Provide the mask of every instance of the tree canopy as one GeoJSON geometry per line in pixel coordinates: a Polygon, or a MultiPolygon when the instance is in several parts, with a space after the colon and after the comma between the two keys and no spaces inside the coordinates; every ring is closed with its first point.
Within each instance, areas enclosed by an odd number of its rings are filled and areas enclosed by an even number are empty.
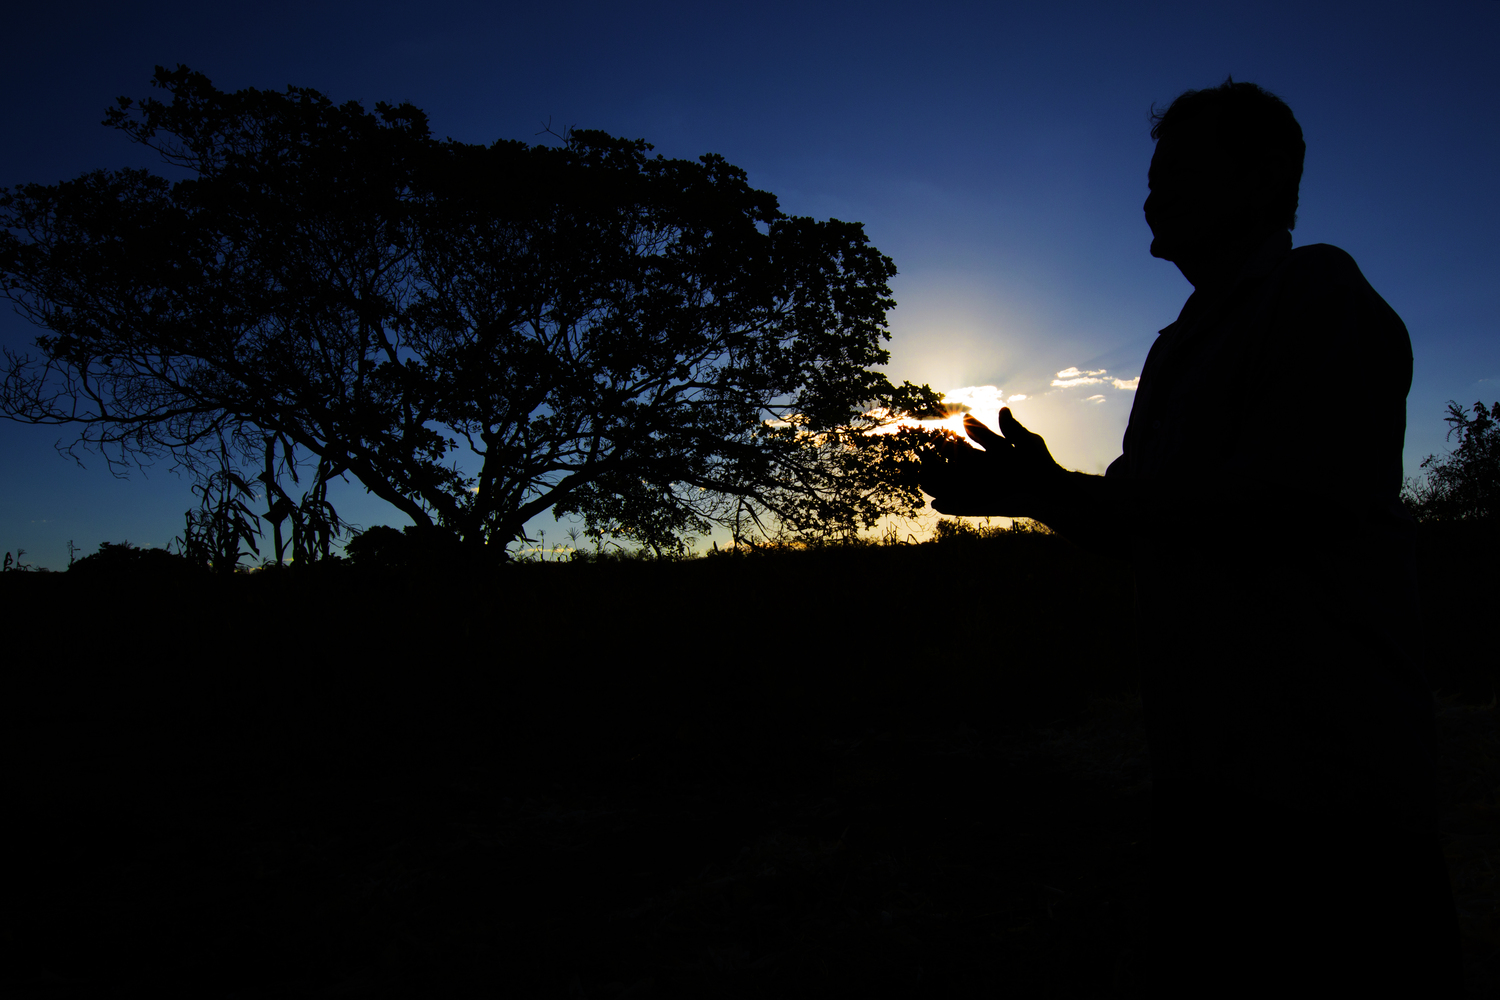
{"type": "Polygon", "coordinates": [[[1429,455],[1420,466],[1428,472],[1422,480],[1407,483],[1402,497],[1407,507],[1419,521],[1479,521],[1493,524],[1500,515],[1500,401],[1487,410],[1481,401],[1472,406],[1472,420],[1458,403],[1448,401],[1449,440],[1457,435],[1457,444],[1447,456],[1429,455]]]}
{"type": "Polygon", "coordinates": [[[542,511],[582,515],[591,534],[629,537],[659,550],[680,548],[685,535],[725,523],[740,533],[845,534],[924,505],[902,463],[909,434],[869,434],[905,414],[931,411],[940,397],[926,386],[893,386],[882,373],[894,264],[870,244],[860,224],[789,216],[719,155],[667,160],[645,142],[580,130],[539,145],[503,140],[484,146],[432,138],[425,114],[411,106],[337,104],[312,89],[218,91],[200,72],[157,68],[153,82],[170,100],[120,98],[103,123],[156,150],[184,179],[173,181],[144,169],[98,170],[59,184],[0,189],[0,292],[43,329],[35,355],[8,352],[0,411],[14,419],[78,428],[75,446],[102,452],[115,469],[165,456],[195,471],[230,459],[257,470],[274,524],[299,511],[281,483],[312,462],[313,535],[328,547],[327,481],[348,474],[422,526],[440,525],[474,548],[524,538],[524,524],[542,511]]]}

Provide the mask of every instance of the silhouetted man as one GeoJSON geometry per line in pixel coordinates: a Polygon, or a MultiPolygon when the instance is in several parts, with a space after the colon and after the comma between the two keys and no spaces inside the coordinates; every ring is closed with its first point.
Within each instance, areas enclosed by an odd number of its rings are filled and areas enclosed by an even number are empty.
{"type": "Polygon", "coordinates": [[[1413,525],[1398,501],[1412,356],[1407,329],[1343,251],[1329,245],[1291,247],[1304,149],[1301,129],[1286,104],[1251,83],[1226,84],[1184,94],[1156,119],[1145,216],[1153,234],[1152,255],[1175,263],[1195,288],[1176,321],[1161,331],[1144,364],[1121,455],[1102,477],[1062,470],[1042,442],[1001,409],[998,434],[969,417],[965,429],[984,451],[960,443],[923,463],[923,486],[941,513],[1033,517],[1078,542],[1130,552],[1136,581],[1136,622],[1152,773],[1152,898],[1148,968],[1154,996],[1457,996],[1459,931],[1434,825],[1431,699],[1408,628],[1416,613],[1413,525]]]}

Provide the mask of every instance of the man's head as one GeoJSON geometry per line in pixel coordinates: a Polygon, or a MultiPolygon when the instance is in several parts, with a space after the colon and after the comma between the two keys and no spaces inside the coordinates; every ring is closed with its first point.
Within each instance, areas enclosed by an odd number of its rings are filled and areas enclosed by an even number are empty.
{"type": "Polygon", "coordinates": [[[1238,244],[1294,227],[1305,149],[1301,128],[1286,103],[1252,83],[1234,83],[1231,78],[1218,87],[1184,92],[1165,111],[1153,112],[1152,136],[1158,143],[1149,174],[1151,191],[1143,209],[1153,232],[1152,255],[1177,262],[1214,255],[1229,244],[1238,244]]]}

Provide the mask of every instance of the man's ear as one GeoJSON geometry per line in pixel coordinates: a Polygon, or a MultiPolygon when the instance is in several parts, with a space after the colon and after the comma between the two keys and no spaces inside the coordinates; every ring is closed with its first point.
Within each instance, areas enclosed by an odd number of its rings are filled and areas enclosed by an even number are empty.
{"type": "Polygon", "coordinates": [[[1268,151],[1258,156],[1254,162],[1245,165],[1239,176],[1240,198],[1246,214],[1255,220],[1258,228],[1285,228],[1284,211],[1287,189],[1293,182],[1294,165],[1290,157],[1280,152],[1268,151]]]}

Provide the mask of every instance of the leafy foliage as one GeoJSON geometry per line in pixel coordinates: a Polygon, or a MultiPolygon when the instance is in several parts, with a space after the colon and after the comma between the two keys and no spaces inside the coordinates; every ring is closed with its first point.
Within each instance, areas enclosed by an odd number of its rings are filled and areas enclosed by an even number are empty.
{"type": "Polygon", "coordinates": [[[489,147],[432,139],[424,113],[411,106],[336,104],[314,90],[219,92],[202,73],[158,68],[153,82],[171,101],[121,99],[104,121],[190,176],[175,183],[144,170],[97,171],[61,184],[0,191],[0,291],[44,329],[37,358],[8,355],[0,412],[33,423],[82,422],[81,446],[101,450],[115,467],[166,455],[194,469],[226,444],[247,465],[278,441],[282,464],[262,478],[280,557],[280,521],[303,509],[303,550],[322,547],[339,523],[318,486],[346,472],[422,526],[443,525],[473,548],[523,538],[526,521],[547,510],[582,515],[590,535],[629,537],[658,551],[683,549],[683,536],[722,523],[767,534],[848,533],[924,505],[916,485],[891,474],[910,438],[866,434],[910,412],[931,411],[938,394],[882,376],[893,265],[854,223],[784,216],[772,195],[748,187],[744,172],[712,154],[693,161],[649,157],[649,144],[578,130],[552,146],[499,141],[489,147]],[[309,455],[318,463],[309,510],[291,502],[276,483],[309,455]]]}
{"type": "Polygon", "coordinates": [[[196,578],[202,569],[188,559],[164,549],[138,547],[127,541],[119,543],[102,542],[97,552],[77,559],[67,568],[70,576],[105,579],[121,582],[144,583],[156,580],[179,580],[196,578]]]}
{"type": "Polygon", "coordinates": [[[192,488],[200,498],[199,509],[186,511],[184,534],[177,539],[183,557],[193,564],[220,574],[233,573],[242,559],[242,543],[259,555],[260,520],[249,508],[247,501],[255,498],[250,485],[226,463],[219,471],[209,474],[192,488]]]}
{"type": "Polygon", "coordinates": [[[269,510],[258,518],[270,524],[276,565],[284,565],[288,540],[292,551],[292,565],[301,567],[317,560],[327,560],[332,556],[331,543],[348,527],[327,498],[328,484],[333,477],[329,462],[324,460],[317,462],[311,485],[301,497],[296,499],[282,487],[283,477],[290,477],[294,484],[298,483],[297,462],[284,460],[294,450],[272,436],[265,438],[264,469],[257,478],[264,488],[269,510]],[[282,523],[289,523],[290,539],[284,538],[282,523]],[[279,468],[277,462],[278,444],[283,458],[279,468]]]}
{"type": "Polygon", "coordinates": [[[354,535],[345,547],[345,553],[356,570],[397,571],[419,569],[448,573],[462,568],[463,551],[454,535],[440,527],[407,526],[401,530],[382,525],[376,525],[354,535]]]}
{"type": "Polygon", "coordinates": [[[1493,524],[1500,510],[1500,401],[1487,410],[1480,401],[1472,406],[1472,420],[1456,402],[1450,401],[1445,421],[1450,424],[1449,440],[1456,434],[1459,442],[1446,457],[1428,456],[1421,465],[1427,473],[1423,480],[1407,482],[1401,498],[1409,510],[1419,521],[1478,521],[1493,524]]]}

